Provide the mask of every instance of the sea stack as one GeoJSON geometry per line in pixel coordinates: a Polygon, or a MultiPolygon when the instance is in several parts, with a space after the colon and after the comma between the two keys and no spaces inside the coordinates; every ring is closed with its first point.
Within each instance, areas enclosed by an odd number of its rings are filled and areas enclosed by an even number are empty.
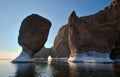
{"type": "Polygon", "coordinates": [[[43,17],[36,14],[31,14],[33,15],[28,16],[23,20],[19,31],[18,42],[21,47],[22,47],[22,51],[21,54],[12,62],[32,62],[32,58],[34,54],[38,52],[44,45],[47,39],[51,25],[51,22],[47,19],[43,17]]]}

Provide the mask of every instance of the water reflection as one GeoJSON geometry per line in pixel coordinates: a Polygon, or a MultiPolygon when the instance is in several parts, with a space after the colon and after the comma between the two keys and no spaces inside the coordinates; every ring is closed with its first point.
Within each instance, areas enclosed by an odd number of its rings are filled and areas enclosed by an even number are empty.
{"type": "Polygon", "coordinates": [[[9,62],[12,60],[0,60],[0,77],[14,77],[14,76],[16,72],[15,66],[9,62]]]}
{"type": "Polygon", "coordinates": [[[120,64],[113,64],[113,70],[115,73],[116,77],[120,77],[120,64]]]}
{"type": "Polygon", "coordinates": [[[44,62],[40,62],[42,63],[34,64],[17,64],[18,69],[17,70],[16,77],[120,77],[120,64],[105,64],[99,63],[95,64],[91,63],[79,63],[67,62],[69,63],[65,62],[54,62],[50,63],[44,62]]]}
{"type": "MultiPolygon", "coordinates": [[[[75,68],[73,70],[77,72],[76,74],[78,75],[75,75],[75,72],[71,72],[69,73],[73,76],[71,77],[117,77],[115,74],[114,69],[116,68],[113,68],[112,64],[105,64],[99,63],[101,64],[86,63],[72,63],[72,66],[71,63],[69,63],[69,68],[72,70],[71,68],[75,68]]],[[[120,68],[119,69],[118,73],[120,73],[120,68]]],[[[119,68],[120,66],[120,64],[119,66],[118,64],[119,68]]],[[[120,77],[119,75],[118,77],[120,77]]]]}
{"type": "Polygon", "coordinates": [[[115,64],[117,63],[113,64],[113,63],[108,64],[96,63],[98,64],[88,63],[81,63],[65,62],[53,62],[49,63],[45,62],[41,62],[36,64],[34,63],[19,63],[13,64],[9,62],[5,61],[0,61],[0,77],[120,77],[120,64],[115,64]]]}
{"type": "Polygon", "coordinates": [[[79,77],[77,64],[76,64],[72,62],[68,62],[70,71],[69,70],[71,77],[79,77]]]}
{"type": "Polygon", "coordinates": [[[35,69],[35,74],[36,72],[35,77],[53,77],[53,73],[54,71],[53,66],[52,68],[50,64],[42,63],[40,64],[36,64],[35,69]]]}
{"type": "Polygon", "coordinates": [[[17,63],[19,64],[14,64],[16,65],[16,69],[17,69],[15,77],[35,77],[35,75],[34,71],[35,73],[34,64],[30,63],[17,63]]]}

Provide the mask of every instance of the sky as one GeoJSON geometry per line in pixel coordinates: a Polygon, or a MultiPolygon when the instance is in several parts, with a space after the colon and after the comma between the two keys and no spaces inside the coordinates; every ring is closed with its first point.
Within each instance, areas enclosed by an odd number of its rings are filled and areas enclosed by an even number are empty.
{"type": "Polygon", "coordinates": [[[21,52],[21,48],[17,42],[18,34],[20,33],[18,33],[22,20],[27,16],[33,14],[37,14],[44,17],[48,19],[52,22],[52,25],[49,34],[47,42],[45,43],[45,47],[49,48],[53,46],[53,44],[55,37],[57,34],[60,28],[61,27],[66,24],[67,24],[69,15],[70,15],[73,10],[74,10],[79,17],[84,16],[85,16],[97,13],[98,11],[102,10],[107,6],[111,4],[113,0],[0,0],[0,58],[7,57],[12,57],[12,58],[19,54],[21,52]]]}

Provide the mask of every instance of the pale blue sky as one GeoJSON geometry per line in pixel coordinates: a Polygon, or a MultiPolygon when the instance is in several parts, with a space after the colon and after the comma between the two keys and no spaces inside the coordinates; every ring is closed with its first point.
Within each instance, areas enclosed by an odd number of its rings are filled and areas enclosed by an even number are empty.
{"type": "Polygon", "coordinates": [[[70,14],[74,9],[79,17],[88,15],[93,14],[103,9],[110,4],[113,0],[0,0],[0,52],[14,52],[20,49],[21,49],[17,42],[18,33],[22,20],[27,16],[33,13],[39,14],[40,15],[48,19],[52,22],[52,26],[50,31],[48,39],[45,45],[47,47],[51,47],[53,44],[54,39],[59,29],[62,25],[67,24],[68,18],[70,14]]]}

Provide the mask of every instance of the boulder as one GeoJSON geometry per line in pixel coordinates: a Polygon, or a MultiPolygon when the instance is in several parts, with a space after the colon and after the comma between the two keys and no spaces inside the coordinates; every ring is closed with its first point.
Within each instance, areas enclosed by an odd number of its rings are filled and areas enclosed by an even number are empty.
{"type": "MultiPolygon", "coordinates": [[[[31,58],[32,58],[34,54],[38,52],[44,45],[47,39],[51,25],[51,22],[47,19],[36,14],[31,14],[33,15],[28,16],[23,20],[19,31],[18,42],[20,46],[21,46],[23,50],[22,53],[24,52],[28,54],[30,57],[31,58]]],[[[20,56],[14,61],[21,61],[18,59],[20,56]]]]}

